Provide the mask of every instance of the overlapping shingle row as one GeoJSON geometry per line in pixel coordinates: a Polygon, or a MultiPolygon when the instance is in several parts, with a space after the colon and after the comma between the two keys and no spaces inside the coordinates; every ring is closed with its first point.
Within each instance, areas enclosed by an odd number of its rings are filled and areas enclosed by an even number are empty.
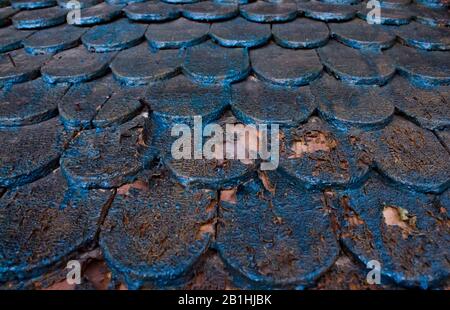
{"type": "Polygon", "coordinates": [[[72,4],[68,1],[38,0],[12,0],[10,5],[0,9],[0,192],[0,282],[23,281],[50,271],[85,249],[99,245],[115,279],[125,282],[130,289],[150,285],[158,287],[182,287],[210,249],[218,253],[236,287],[255,288],[309,288],[332,269],[341,252],[352,254],[363,265],[372,260],[379,260],[384,279],[404,286],[439,287],[449,278],[450,264],[448,215],[450,175],[450,56],[450,15],[444,2],[392,0],[381,2],[381,25],[368,25],[366,4],[358,1],[238,1],[81,1],[81,17],[68,26],[66,18],[72,4]],[[192,124],[194,115],[202,116],[204,123],[233,124],[281,124],[279,169],[267,173],[259,170],[260,161],[199,159],[183,160],[173,158],[171,128],[176,123],[192,124]]]}

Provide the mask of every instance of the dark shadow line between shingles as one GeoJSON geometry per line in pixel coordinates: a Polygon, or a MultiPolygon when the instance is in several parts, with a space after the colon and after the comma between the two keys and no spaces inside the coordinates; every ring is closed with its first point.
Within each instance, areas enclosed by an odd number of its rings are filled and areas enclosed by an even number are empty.
{"type": "Polygon", "coordinates": [[[117,194],[117,190],[116,188],[109,190],[112,192],[110,197],[102,207],[101,213],[99,219],[97,223],[97,230],[96,230],[94,238],[92,242],[93,247],[98,247],[99,245],[99,240],[103,225],[108,215],[114,201],[117,194]]]}
{"type": "MultiPolygon", "coordinates": [[[[94,242],[93,242],[95,246],[98,246],[98,241],[101,233],[102,227],[108,215],[114,201],[117,195],[117,189],[121,186],[118,186],[107,190],[112,192],[110,197],[107,201],[102,207],[101,215],[97,224],[97,230],[95,234],[94,242]]],[[[142,167],[133,177],[133,181],[138,177],[139,173],[143,171],[144,170],[148,170],[158,166],[159,165],[163,165],[161,161],[156,157],[151,161],[153,162],[150,162],[148,167],[142,167]]],[[[89,190],[102,190],[98,188],[97,188],[93,188],[89,190]]],[[[215,216],[217,217],[217,211],[215,216]]]]}
{"type": "Polygon", "coordinates": [[[446,150],[450,155],[450,146],[447,146],[446,144],[443,140],[436,132],[436,130],[432,130],[434,131],[431,131],[441,144],[446,150]]]}
{"type": "MultiPolygon", "coordinates": [[[[403,111],[394,104],[395,109],[394,114],[394,115],[402,118],[410,122],[424,130],[432,132],[436,135],[438,135],[434,132],[437,131],[448,128],[445,126],[440,126],[433,128],[429,128],[425,127],[418,121],[413,117],[408,115],[407,113],[403,111]]],[[[444,146],[445,148],[445,143],[444,146]]]]}
{"type": "Polygon", "coordinates": [[[220,221],[219,215],[220,201],[220,189],[219,189],[215,191],[215,199],[212,199],[210,203],[214,203],[215,210],[213,215],[209,221],[213,224],[214,229],[214,233],[212,234],[211,235],[209,243],[207,248],[206,251],[213,249],[214,249],[215,243],[217,239],[217,234],[219,221],[220,221]]]}
{"type": "Polygon", "coordinates": [[[100,105],[96,107],[96,110],[92,117],[90,118],[89,123],[89,128],[82,128],[81,131],[84,129],[94,129],[96,128],[94,124],[93,123],[95,119],[98,115],[99,113],[108,101],[112,98],[115,93],[114,91],[111,91],[108,96],[100,105]]]}
{"type": "Polygon", "coordinates": [[[0,188],[0,200],[1,198],[6,192],[7,191],[6,188],[0,188]]]}

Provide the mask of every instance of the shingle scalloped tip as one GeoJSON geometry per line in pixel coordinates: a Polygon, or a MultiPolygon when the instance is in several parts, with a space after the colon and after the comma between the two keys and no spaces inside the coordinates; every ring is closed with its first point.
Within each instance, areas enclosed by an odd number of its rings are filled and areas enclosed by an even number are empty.
{"type": "Polygon", "coordinates": [[[303,13],[307,17],[322,21],[331,22],[335,21],[337,22],[341,21],[345,21],[353,19],[356,15],[357,6],[347,5],[339,5],[331,4],[316,2],[307,2],[305,3],[298,3],[298,8],[299,12],[303,13]]]}
{"type": "Polygon", "coordinates": [[[219,44],[226,47],[257,47],[265,44],[269,41],[271,34],[270,25],[266,24],[253,23],[241,17],[237,17],[229,21],[212,23],[210,31],[210,35],[213,40],[219,44]]]}
{"type": "Polygon", "coordinates": [[[67,129],[91,129],[93,126],[92,121],[98,113],[98,108],[103,106],[106,101],[110,99],[114,92],[115,86],[114,82],[109,75],[104,77],[90,81],[73,85],[70,88],[58,104],[59,117],[64,125],[67,129]]]}
{"type": "Polygon", "coordinates": [[[108,192],[95,190],[91,191],[72,189],[68,189],[66,182],[62,176],[60,170],[55,170],[45,177],[35,182],[9,191],[0,198],[0,226],[2,250],[2,255],[0,261],[0,282],[28,279],[40,276],[45,273],[56,269],[56,265],[76,253],[79,248],[91,246],[96,236],[100,219],[112,193],[108,192]]]}
{"type": "Polygon", "coordinates": [[[414,22],[412,22],[407,25],[401,26],[394,30],[397,34],[397,35],[403,43],[412,47],[425,50],[450,50],[450,29],[446,27],[433,27],[414,22]]]}
{"type": "Polygon", "coordinates": [[[299,89],[287,89],[283,87],[262,82],[253,78],[249,78],[242,82],[232,85],[232,101],[231,105],[233,113],[242,121],[247,124],[277,124],[285,126],[297,126],[308,118],[312,114],[316,107],[315,100],[308,86],[297,88],[299,89]]]}
{"type": "Polygon", "coordinates": [[[42,54],[55,54],[61,51],[75,47],[79,45],[81,36],[85,33],[85,29],[65,24],[63,25],[42,30],[36,32],[22,41],[24,48],[27,53],[35,55],[42,54]]]}
{"type": "Polygon", "coordinates": [[[204,229],[214,218],[216,211],[216,207],[213,203],[216,198],[214,192],[205,190],[190,190],[182,188],[169,178],[166,171],[153,170],[143,173],[135,187],[131,184],[129,191],[117,195],[112,205],[102,229],[100,237],[100,246],[107,262],[116,275],[123,278],[129,289],[137,289],[149,282],[162,286],[175,282],[187,274],[209,246],[212,236],[210,229],[204,229]]]}
{"type": "Polygon", "coordinates": [[[381,274],[404,286],[426,289],[441,284],[449,275],[449,262],[445,258],[449,253],[450,248],[447,229],[445,223],[448,212],[448,206],[441,206],[440,210],[428,196],[417,192],[403,190],[382,181],[379,177],[373,176],[361,188],[340,193],[341,227],[341,239],[345,247],[359,260],[365,265],[372,260],[380,261],[381,274]],[[401,210],[403,216],[397,215],[401,210]],[[388,214],[386,209],[393,214],[388,214]]]}
{"type": "Polygon", "coordinates": [[[72,140],[68,148],[63,154],[61,158],[61,169],[70,184],[85,188],[107,188],[118,187],[135,179],[135,175],[144,168],[144,158],[139,153],[139,146],[137,142],[139,138],[143,133],[144,124],[133,126],[133,122],[114,127],[97,130],[97,129],[82,131],[76,139],[72,140]],[[143,130],[138,130],[140,126],[143,130]]]}
{"type": "Polygon", "coordinates": [[[220,202],[223,207],[218,210],[221,220],[217,227],[216,246],[220,256],[234,273],[233,277],[239,279],[236,283],[249,283],[254,288],[290,288],[311,286],[326,271],[332,266],[339,253],[339,247],[328,216],[323,213],[323,197],[321,192],[312,192],[298,189],[276,172],[271,172],[268,179],[275,188],[274,192],[270,193],[258,180],[253,180],[238,188],[236,203],[220,202]]]}
{"type": "Polygon", "coordinates": [[[244,79],[250,73],[250,63],[247,49],[241,48],[225,48],[210,41],[199,45],[191,47],[187,49],[183,65],[183,72],[192,79],[200,83],[209,84],[213,84],[217,83],[222,84],[226,84],[244,79]]]}
{"type": "Polygon", "coordinates": [[[150,24],[145,35],[146,38],[150,46],[156,49],[177,48],[187,47],[201,43],[207,39],[210,26],[208,24],[191,21],[184,18],[178,18],[178,19],[164,23],[158,24],[150,24]]]}
{"type": "Polygon", "coordinates": [[[415,20],[420,23],[435,27],[444,25],[449,26],[450,24],[450,17],[447,10],[443,9],[432,9],[418,5],[414,6],[416,7],[411,6],[411,10],[412,9],[415,16],[415,20]]]}
{"type": "Polygon", "coordinates": [[[332,34],[335,39],[348,46],[358,49],[386,49],[391,47],[395,44],[396,36],[386,26],[380,25],[371,25],[364,21],[357,19],[344,23],[330,23],[329,26],[332,34]]]}
{"type": "Polygon", "coordinates": [[[252,66],[254,73],[260,78],[274,84],[286,86],[298,86],[308,84],[319,77],[321,74],[323,67],[315,50],[295,50],[283,48],[273,43],[272,43],[261,48],[250,51],[252,66]]]}
{"type": "Polygon", "coordinates": [[[0,87],[10,84],[22,83],[36,78],[39,76],[39,71],[48,59],[49,58],[47,55],[43,55],[33,56],[26,53],[23,49],[19,49],[0,55],[0,87]]]}
{"type": "Polygon", "coordinates": [[[311,117],[308,122],[295,128],[284,130],[281,141],[280,151],[280,171],[294,182],[301,188],[320,190],[328,188],[342,188],[355,187],[361,185],[367,178],[372,162],[372,157],[363,147],[360,136],[358,132],[337,130],[320,119],[316,117],[311,117]]]}
{"type": "Polygon", "coordinates": [[[196,83],[183,75],[179,75],[171,79],[153,84],[149,86],[145,96],[145,100],[148,104],[153,112],[151,116],[156,125],[166,128],[177,123],[192,125],[194,116],[200,116],[205,124],[210,122],[220,117],[231,101],[229,87],[218,85],[204,85],[196,83]]]}
{"type": "Polygon", "coordinates": [[[8,26],[10,27],[0,28],[0,53],[3,53],[18,49],[19,49],[23,46],[22,41],[34,33],[33,31],[19,30],[12,26],[8,26]]]}
{"type": "Polygon", "coordinates": [[[160,80],[170,78],[178,74],[181,70],[182,56],[179,50],[151,50],[147,44],[143,43],[139,45],[120,52],[113,61],[110,66],[115,78],[123,84],[128,85],[141,85],[160,80]]]}
{"type": "Polygon", "coordinates": [[[39,78],[35,80],[6,87],[0,91],[0,127],[8,127],[30,125],[40,123],[49,119],[57,115],[58,111],[57,105],[67,89],[67,86],[57,86],[49,85],[39,78]]]}
{"type": "Polygon", "coordinates": [[[57,54],[41,68],[42,78],[49,83],[78,83],[88,81],[104,75],[108,71],[109,63],[116,53],[104,53],[100,54],[96,53],[91,53],[84,48],[84,46],[80,46],[78,47],[64,51],[57,54]]]}
{"type": "MultiPolygon", "coordinates": [[[[380,18],[381,24],[388,25],[402,25],[410,23],[414,15],[408,10],[399,9],[393,8],[394,9],[388,8],[382,8],[382,14],[380,14],[380,18]]],[[[357,12],[357,16],[363,20],[367,20],[367,15],[370,14],[371,9],[363,8],[357,12]]]]}
{"type": "Polygon", "coordinates": [[[108,24],[96,26],[90,29],[83,35],[81,39],[84,45],[88,50],[99,53],[118,51],[132,47],[139,44],[144,39],[144,35],[147,29],[147,25],[135,23],[131,23],[128,19],[120,19],[108,24]]]}
{"type": "Polygon", "coordinates": [[[291,22],[280,24],[276,24],[272,25],[272,31],[275,42],[279,45],[285,48],[314,48],[322,46],[328,42],[330,34],[327,25],[319,21],[303,18],[298,18],[291,22]]]}
{"type": "Polygon", "coordinates": [[[61,154],[63,145],[66,139],[63,133],[62,127],[56,117],[47,121],[37,124],[26,126],[0,129],[0,136],[3,147],[0,157],[2,164],[0,171],[0,187],[10,187],[17,186],[32,182],[44,176],[57,167],[59,158],[61,154]]]}
{"type": "Polygon", "coordinates": [[[378,168],[379,172],[397,184],[417,191],[431,193],[441,193],[449,187],[450,183],[450,168],[448,164],[450,161],[450,155],[433,133],[414,124],[400,117],[396,116],[392,122],[384,128],[378,131],[365,133],[362,137],[362,141],[366,145],[367,151],[371,153],[378,168]]]}
{"type": "Polygon", "coordinates": [[[54,7],[46,8],[34,10],[26,11],[22,11],[12,17],[13,25],[18,29],[35,29],[46,28],[62,24],[66,22],[67,11],[56,6],[54,7]]]}
{"type": "Polygon", "coordinates": [[[11,0],[11,6],[13,9],[28,10],[44,8],[55,6],[57,4],[56,0],[11,0]]]}
{"type": "Polygon", "coordinates": [[[201,1],[201,2],[190,4],[186,4],[182,6],[182,12],[183,16],[189,19],[199,21],[207,22],[211,22],[231,19],[239,14],[239,8],[237,4],[233,3],[218,3],[206,1],[201,1]]]}
{"type": "Polygon", "coordinates": [[[395,67],[390,58],[380,52],[369,50],[357,50],[339,43],[332,41],[325,46],[318,49],[318,53],[323,64],[333,75],[347,83],[359,85],[384,85],[392,78],[395,72],[395,67]]]}
{"type": "Polygon", "coordinates": [[[134,21],[147,22],[153,22],[157,21],[159,22],[172,20],[176,19],[181,15],[181,11],[178,6],[165,3],[161,2],[141,2],[139,3],[133,3],[126,6],[123,10],[128,18],[134,21]]]}
{"type": "Polygon", "coordinates": [[[318,102],[320,116],[336,127],[343,130],[348,130],[352,128],[360,128],[364,130],[371,130],[383,127],[391,121],[394,114],[395,108],[388,95],[386,94],[385,89],[377,86],[363,86],[347,84],[327,75],[323,75],[323,77],[313,82],[311,86],[312,91],[318,102]]]}
{"type": "Polygon", "coordinates": [[[407,80],[400,76],[396,76],[385,88],[389,92],[385,93],[385,98],[392,101],[396,108],[409,118],[424,128],[432,130],[448,127],[450,126],[450,86],[426,87],[414,85],[407,80]]]}
{"type": "Polygon", "coordinates": [[[386,51],[386,55],[390,57],[400,73],[416,84],[429,85],[429,86],[450,85],[450,58],[446,51],[425,51],[400,45],[397,45],[386,51]]]}
{"type": "Polygon", "coordinates": [[[249,164],[240,162],[239,160],[226,160],[222,165],[219,160],[211,159],[178,160],[168,157],[164,158],[164,163],[171,173],[174,178],[181,184],[189,188],[199,188],[218,189],[234,187],[248,180],[254,173],[257,167],[256,163],[249,164]]]}
{"type": "Polygon", "coordinates": [[[273,3],[261,1],[256,2],[240,6],[240,11],[242,16],[250,21],[255,22],[263,23],[286,22],[295,19],[297,16],[297,8],[295,2],[284,2],[275,4],[273,3]]]}

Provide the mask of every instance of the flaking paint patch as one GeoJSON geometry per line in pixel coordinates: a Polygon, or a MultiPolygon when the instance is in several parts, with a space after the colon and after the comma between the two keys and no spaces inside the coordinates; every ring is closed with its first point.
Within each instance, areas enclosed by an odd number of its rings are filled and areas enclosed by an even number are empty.
{"type": "Polygon", "coordinates": [[[121,186],[117,189],[117,194],[120,195],[129,195],[129,191],[132,189],[136,189],[142,191],[149,191],[149,184],[146,182],[142,180],[137,180],[132,183],[128,183],[121,186]]]}
{"type": "Polygon", "coordinates": [[[389,226],[394,226],[399,227],[402,231],[402,237],[405,239],[416,230],[416,217],[410,214],[406,209],[398,207],[392,206],[386,206],[383,210],[383,215],[385,224],[389,226]]]}
{"type": "Polygon", "coordinates": [[[237,191],[237,188],[233,188],[233,189],[224,190],[220,191],[220,201],[225,202],[232,203],[230,204],[235,204],[237,203],[237,199],[236,195],[237,191]]]}
{"type": "Polygon", "coordinates": [[[309,131],[300,137],[295,137],[295,140],[292,145],[291,148],[294,154],[289,156],[288,158],[298,158],[302,157],[306,154],[314,153],[320,151],[329,152],[333,150],[337,147],[338,142],[334,139],[330,133],[318,131],[309,131]]]}

